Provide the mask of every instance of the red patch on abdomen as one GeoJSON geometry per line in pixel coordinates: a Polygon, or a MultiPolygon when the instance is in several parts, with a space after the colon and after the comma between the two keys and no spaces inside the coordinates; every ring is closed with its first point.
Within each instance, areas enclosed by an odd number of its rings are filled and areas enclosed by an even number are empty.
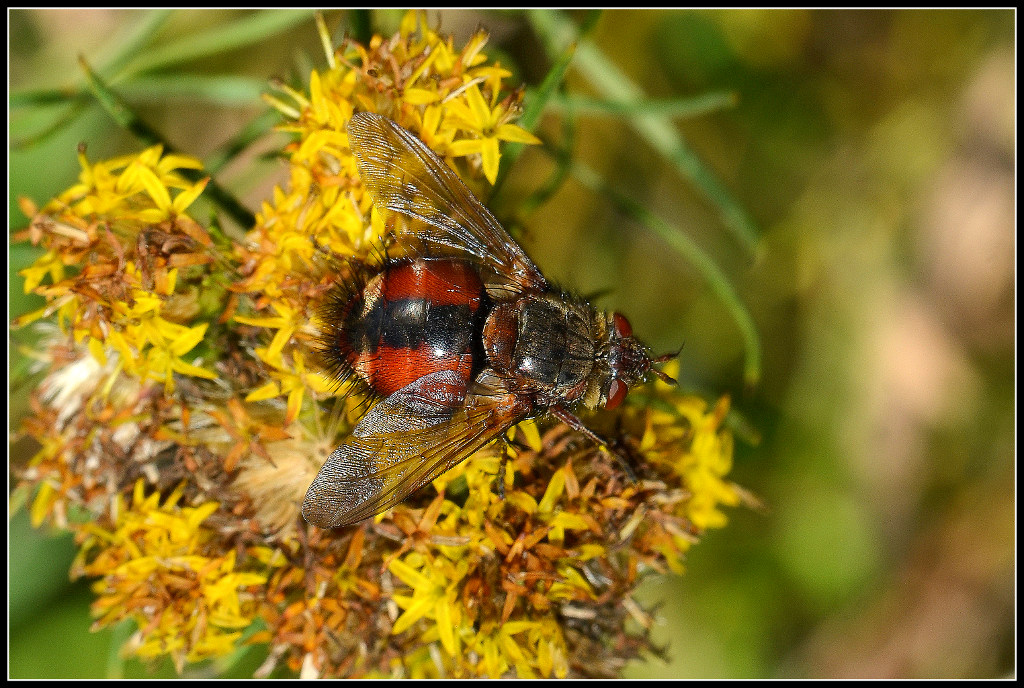
{"type": "Polygon", "coordinates": [[[417,259],[407,263],[400,264],[382,273],[381,292],[383,297],[390,302],[405,299],[423,298],[437,305],[466,305],[474,312],[479,306],[483,288],[479,275],[469,264],[461,261],[417,259]]]}
{"type": "Polygon", "coordinates": [[[369,382],[374,391],[383,396],[387,396],[407,386],[427,374],[448,370],[455,372],[461,380],[468,384],[472,368],[472,354],[466,353],[438,358],[426,346],[417,349],[407,348],[379,347],[375,353],[364,353],[357,358],[354,367],[358,375],[369,382]]]}

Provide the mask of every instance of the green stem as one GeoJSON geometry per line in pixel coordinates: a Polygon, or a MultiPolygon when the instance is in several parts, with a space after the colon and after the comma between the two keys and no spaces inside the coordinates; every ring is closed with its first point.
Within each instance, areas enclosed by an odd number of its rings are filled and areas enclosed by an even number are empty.
{"type": "MultiPolygon", "coordinates": [[[[539,122],[542,113],[547,103],[562,82],[574,55],[575,46],[570,45],[557,58],[539,87],[530,93],[524,104],[523,112],[518,122],[520,126],[528,131],[533,132],[539,122]]],[[[509,171],[523,150],[525,144],[517,143],[510,143],[503,149],[498,176],[491,193],[491,201],[498,194],[506,179],[509,171]]]]}

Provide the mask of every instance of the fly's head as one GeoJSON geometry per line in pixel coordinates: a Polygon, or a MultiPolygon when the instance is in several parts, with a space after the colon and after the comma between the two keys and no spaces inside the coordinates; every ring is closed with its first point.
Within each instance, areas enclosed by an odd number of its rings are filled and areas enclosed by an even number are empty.
{"type": "Polygon", "coordinates": [[[651,373],[668,383],[675,384],[675,380],[654,366],[676,357],[677,352],[657,357],[651,357],[646,346],[633,335],[632,326],[626,317],[616,311],[608,316],[608,342],[602,349],[602,356],[607,366],[608,379],[602,390],[602,399],[605,409],[613,409],[619,406],[628,394],[630,388],[641,382],[651,373]]]}

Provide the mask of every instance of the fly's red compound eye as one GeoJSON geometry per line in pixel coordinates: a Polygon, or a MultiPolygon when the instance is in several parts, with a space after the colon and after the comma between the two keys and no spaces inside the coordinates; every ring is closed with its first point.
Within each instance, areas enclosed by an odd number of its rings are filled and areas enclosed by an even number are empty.
{"type": "Polygon", "coordinates": [[[613,378],[610,383],[605,408],[609,410],[614,409],[620,405],[628,394],[628,386],[624,383],[617,379],[613,378]]]}
{"type": "Polygon", "coordinates": [[[626,317],[617,312],[613,314],[613,324],[617,335],[621,338],[630,337],[633,333],[631,325],[626,317]]]}

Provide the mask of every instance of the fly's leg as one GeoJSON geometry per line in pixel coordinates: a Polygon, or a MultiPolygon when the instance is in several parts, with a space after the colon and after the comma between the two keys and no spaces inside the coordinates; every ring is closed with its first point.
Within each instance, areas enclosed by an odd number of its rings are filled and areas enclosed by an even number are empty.
{"type": "Polygon", "coordinates": [[[614,456],[625,473],[631,482],[637,482],[639,474],[641,470],[641,460],[629,445],[621,440],[616,441],[605,445],[608,451],[614,456]]]}
{"type": "Polygon", "coordinates": [[[507,440],[502,443],[502,448],[499,466],[496,477],[493,484],[496,492],[501,500],[504,501],[506,497],[505,485],[506,471],[507,464],[509,460],[509,444],[507,440]]]}
{"type": "Polygon", "coordinates": [[[548,409],[554,416],[568,425],[574,430],[584,435],[611,453],[616,459],[631,482],[637,482],[637,463],[628,448],[623,443],[618,442],[613,445],[592,431],[577,417],[572,413],[560,406],[555,406],[548,409]]]}
{"type": "Polygon", "coordinates": [[[506,470],[508,462],[511,460],[510,447],[514,447],[518,451],[524,451],[530,448],[513,438],[510,439],[507,435],[502,437],[502,448],[499,467],[495,478],[492,482],[492,488],[496,493],[500,499],[504,500],[506,495],[505,486],[506,470]]]}

